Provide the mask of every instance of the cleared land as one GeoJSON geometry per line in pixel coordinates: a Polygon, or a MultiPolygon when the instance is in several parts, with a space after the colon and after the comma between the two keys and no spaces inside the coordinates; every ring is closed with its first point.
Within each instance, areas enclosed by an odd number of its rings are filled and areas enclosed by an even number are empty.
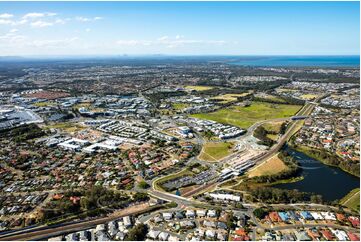
{"type": "Polygon", "coordinates": [[[222,103],[227,103],[232,102],[237,100],[237,97],[241,97],[245,96],[249,94],[247,91],[246,93],[232,94],[225,94],[217,96],[211,98],[209,99],[215,100],[219,100],[221,104],[222,103]]]}
{"type": "Polygon", "coordinates": [[[199,156],[199,159],[206,161],[214,162],[219,160],[231,154],[232,150],[234,146],[234,143],[230,142],[209,142],[205,144],[204,145],[201,152],[199,156]]]}
{"type": "Polygon", "coordinates": [[[213,89],[213,87],[209,86],[185,86],[185,89],[190,90],[200,91],[204,91],[213,89]]]}
{"type": "Polygon", "coordinates": [[[215,112],[200,114],[194,114],[190,116],[193,117],[208,120],[212,120],[221,123],[228,124],[240,127],[245,129],[249,127],[253,124],[259,121],[279,118],[283,118],[292,116],[300,110],[301,106],[299,105],[278,104],[274,104],[263,102],[254,102],[248,107],[233,106],[223,109],[221,109],[215,112]]]}
{"type": "Polygon", "coordinates": [[[251,177],[259,176],[270,175],[276,174],[285,170],[287,167],[284,163],[278,156],[278,154],[277,154],[271,158],[252,170],[248,173],[248,176],[251,177]]]}
{"type": "Polygon", "coordinates": [[[354,189],[343,198],[341,199],[340,204],[349,208],[355,210],[359,211],[360,209],[360,190],[361,189],[357,188],[355,189],[354,189]]]}

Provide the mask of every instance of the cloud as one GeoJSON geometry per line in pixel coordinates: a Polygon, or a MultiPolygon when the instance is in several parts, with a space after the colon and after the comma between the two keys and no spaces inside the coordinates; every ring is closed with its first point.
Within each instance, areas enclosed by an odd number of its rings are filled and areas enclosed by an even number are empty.
{"type": "Polygon", "coordinates": [[[3,43],[9,43],[13,45],[18,44],[20,42],[22,42],[27,38],[24,36],[16,34],[17,31],[14,31],[10,30],[9,32],[4,35],[0,35],[0,42],[3,43]]]}
{"type": "Polygon", "coordinates": [[[100,20],[104,18],[98,16],[96,17],[91,18],[79,16],[75,17],[76,20],[82,22],[90,22],[100,20]]]}
{"type": "Polygon", "coordinates": [[[0,19],[8,19],[14,17],[14,15],[12,14],[6,13],[2,13],[4,14],[0,14],[0,19]]]}
{"type": "Polygon", "coordinates": [[[35,40],[28,43],[30,45],[35,47],[50,48],[62,48],[68,46],[73,43],[79,40],[79,38],[77,37],[74,37],[70,38],[61,39],[45,40],[35,40]]]}
{"type": "Polygon", "coordinates": [[[0,19],[0,25],[12,25],[14,21],[6,19],[0,19]]]}
{"type": "Polygon", "coordinates": [[[156,46],[164,46],[168,48],[173,48],[181,46],[190,45],[223,45],[229,42],[222,40],[203,40],[189,39],[185,39],[183,35],[178,35],[173,38],[171,38],[168,36],[163,36],[155,40],[119,40],[115,43],[122,46],[151,46],[149,45],[156,46]]]}
{"type": "Polygon", "coordinates": [[[53,26],[54,24],[53,22],[49,22],[38,20],[40,21],[36,21],[29,24],[33,27],[37,27],[39,28],[53,26]]]}
{"type": "Polygon", "coordinates": [[[85,30],[86,32],[90,32],[92,30],[90,28],[86,28],[85,30]]]}
{"type": "Polygon", "coordinates": [[[23,16],[23,19],[36,18],[50,17],[58,15],[56,13],[46,12],[47,13],[32,12],[33,13],[28,13],[23,16]]]}
{"type": "Polygon", "coordinates": [[[163,41],[169,39],[169,37],[167,36],[163,36],[157,39],[160,41],[163,41]]]}
{"type": "Polygon", "coordinates": [[[8,32],[13,33],[19,32],[18,31],[18,29],[14,29],[16,28],[12,29],[8,32]]]}

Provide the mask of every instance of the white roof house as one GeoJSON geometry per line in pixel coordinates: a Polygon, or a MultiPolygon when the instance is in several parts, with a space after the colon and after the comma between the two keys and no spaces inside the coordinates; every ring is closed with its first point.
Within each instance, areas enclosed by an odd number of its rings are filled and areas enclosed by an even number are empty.
{"type": "Polygon", "coordinates": [[[345,231],[341,230],[335,230],[331,228],[332,229],[330,229],[332,233],[336,236],[339,241],[347,241],[348,239],[348,237],[345,231]]]}
{"type": "Polygon", "coordinates": [[[160,231],[154,230],[150,230],[147,235],[147,237],[148,237],[155,240],[157,239],[159,234],[160,234],[160,231]]]}
{"type": "Polygon", "coordinates": [[[216,217],[216,215],[217,215],[215,210],[208,210],[207,212],[207,216],[210,217],[216,217]]]}
{"type": "Polygon", "coordinates": [[[162,215],[165,220],[169,220],[172,219],[173,215],[172,213],[162,213],[162,215]]]}
{"type": "Polygon", "coordinates": [[[322,220],[325,218],[318,212],[310,212],[310,213],[315,220],[322,220]]]}
{"type": "Polygon", "coordinates": [[[186,212],[186,216],[189,217],[195,217],[195,213],[194,210],[187,210],[186,212]]]}
{"type": "Polygon", "coordinates": [[[207,238],[214,238],[215,236],[215,232],[212,230],[207,230],[206,233],[205,232],[207,238]]]}
{"type": "Polygon", "coordinates": [[[165,232],[161,232],[158,236],[159,240],[163,241],[167,241],[168,240],[169,234],[165,232]]]}
{"type": "Polygon", "coordinates": [[[196,210],[197,216],[200,217],[204,217],[206,214],[206,210],[196,210]]]}
{"type": "Polygon", "coordinates": [[[327,220],[336,220],[335,214],[331,212],[321,212],[321,215],[327,220]]]}

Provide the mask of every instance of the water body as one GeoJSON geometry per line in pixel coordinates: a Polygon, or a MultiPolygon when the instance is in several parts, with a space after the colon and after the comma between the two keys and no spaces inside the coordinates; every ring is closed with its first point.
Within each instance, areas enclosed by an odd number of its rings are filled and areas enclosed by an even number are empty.
{"type": "Polygon", "coordinates": [[[336,167],[327,166],[321,162],[310,157],[300,152],[298,152],[288,147],[284,147],[299,163],[302,168],[302,174],[301,174],[304,178],[303,180],[292,183],[279,184],[274,186],[275,188],[288,189],[296,189],[300,191],[307,192],[312,192],[323,196],[324,200],[331,201],[338,199],[340,199],[353,189],[360,187],[360,182],[359,178],[349,174],[336,167]]]}
{"type": "Polygon", "coordinates": [[[270,67],[360,67],[360,57],[355,55],[351,56],[266,56],[240,57],[236,60],[228,64],[247,66],[270,67]]]}

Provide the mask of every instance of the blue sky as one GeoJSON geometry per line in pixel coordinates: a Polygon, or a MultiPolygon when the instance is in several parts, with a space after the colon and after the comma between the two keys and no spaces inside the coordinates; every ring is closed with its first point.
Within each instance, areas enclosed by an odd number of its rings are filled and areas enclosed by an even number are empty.
{"type": "Polygon", "coordinates": [[[360,54],[360,9],[359,2],[0,2],[0,55],[119,55],[126,54],[133,55],[149,54],[204,55],[340,55],[360,54]]]}

